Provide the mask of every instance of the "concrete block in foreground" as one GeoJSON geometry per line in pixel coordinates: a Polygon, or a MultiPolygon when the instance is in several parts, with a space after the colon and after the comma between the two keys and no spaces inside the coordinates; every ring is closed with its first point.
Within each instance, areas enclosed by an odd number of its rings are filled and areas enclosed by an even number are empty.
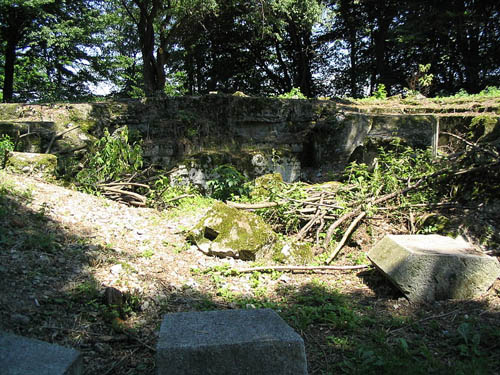
{"type": "Polygon", "coordinates": [[[368,258],[407,296],[410,301],[420,302],[447,299],[463,299],[475,297],[484,293],[500,275],[500,265],[497,259],[480,253],[469,244],[464,241],[438,235],[387,235],[368,253],[368,258]]]}
{"type": "Polygon", "coordinates": [[[231,310],[177,313],[167,314],[162,322],[157,350],[157,367],[159,375],[209,375],[219,374],[230,375],[287,374],[294,375],[307,374],[307,364],[303,339],[271,309],[250,309],[248,310],[231,310]]]}
{"type": "Polygon", "coordinates": [[[3,375],[82,375],[82,371],[83,363],[81,354],[76,350],[45,342],[38,340],[15,335],[0,331],[0,373],[3,375]]]}

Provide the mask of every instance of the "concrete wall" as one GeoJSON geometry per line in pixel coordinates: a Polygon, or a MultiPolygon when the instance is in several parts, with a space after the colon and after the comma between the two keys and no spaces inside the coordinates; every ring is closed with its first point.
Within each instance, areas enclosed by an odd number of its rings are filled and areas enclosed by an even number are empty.
{"type": "MultiPolygon", "coordinates": [[[[123,126],[128,126],[130,131],[139,133],[142,138],[146,157],[151,161],[167,168],[178,167],[178,176],[203,183],[206,173],[221,163],[231,163],[250,177],[274,171],[280,171],[286,180],[325,178],[341,171],[352,158],[369,161],[375,148],[398,137],[411,146],[430,147],[436,139],[437,124],[448,130],[469,126],[473,115],[447,113],[407,114],[393,110],[385,111],[364,109],[342,101],[299,100],[241,97],[226,95],[210,95],[199,97],[186,97],[77,104],[8,104],[0,105],[0,132],[15,136],[18,131],[23,134],[29,131],[36,133],[22,140],[21,145],[25,150],[44,152],[54,135],[77,125],[81,128],[68,133],[54,142],[51,153],[79,147],[101,135],[106,126],[112,131],[123,126]]],[[[446,138],[440,137],[440,143],[447,142],[446,138]]]]}

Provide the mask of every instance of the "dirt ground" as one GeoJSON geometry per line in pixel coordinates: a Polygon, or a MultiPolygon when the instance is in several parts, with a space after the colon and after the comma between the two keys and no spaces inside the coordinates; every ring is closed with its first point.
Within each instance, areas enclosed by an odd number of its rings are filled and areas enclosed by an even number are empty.
{"type": "MultiPolygon", "coordinates": [[[[374,269],[306,273],[261,274],[257,281],[252,274],[224,275],[224,269],[249,267],[244,261],[208,257],[186,243],[183,234],[203,213],[203,208],[178,215],[147,208],[134,208],[28,177],[0,174],[19,193],[4,196],[0,204],[0,278],[2,282],[0,297],[0,329],[21,335],[75,348],[83,352],[85,374],[153,374],[155,349],[160,324],[164,313],[219,308],[248,308],[261,307],[255,301],[282,303],[307,294],[312,285],[327,285],[369,314],[400,321],[398,326],[383,325],[385,340],[403,336],[408,343],[416,333],[406,325],[407,318],[428,330],[429,342],[440,341],[448,326],[473,316],[499,329],[500,284],[498,280],[486,295],[475,300],[442,302],[414,307],[374,269]],[[112,286],[122,292],[126,301],[119,312],[106,305],[105,289],[112,286]],[[438,321],[439,329],[434,331],[427,324],[438,321]]],[[[310,373],[329,373],[332,363],[347,359],[339,345],[329,345],[325,338],[335,336],[335,327],[324,324],[303,325],[302,321],[294,326],[305,340],[310,373]]],[[[363,253],[371,244],[369,238],[360,238],[359,250],[342,253],[336,264],[352,264],[365,260],[363,253]]],[[[500,351],[498,342],[487,347],[494,351],[500,351]]]]}

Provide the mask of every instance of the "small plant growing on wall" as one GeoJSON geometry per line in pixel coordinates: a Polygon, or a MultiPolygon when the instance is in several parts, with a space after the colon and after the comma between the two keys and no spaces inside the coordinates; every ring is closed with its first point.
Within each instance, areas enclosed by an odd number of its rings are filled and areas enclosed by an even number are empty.
{"type": "Polygon", "coordinates": [[[419,64],[418,69],[408,80],[408,88],[411,94],[415,94],[419,93],[425,96],[428,95],[431,87],[434,76],[433,74],[429,72],[432,64],[419,64]]]}

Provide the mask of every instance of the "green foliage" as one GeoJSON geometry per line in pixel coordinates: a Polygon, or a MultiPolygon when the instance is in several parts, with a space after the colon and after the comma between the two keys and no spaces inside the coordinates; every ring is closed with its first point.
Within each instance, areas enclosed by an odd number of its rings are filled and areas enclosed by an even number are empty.
{"type": "Polygon", "coordinates": [[[490,86],[488,86],[477,94],[469,94],[465,89],[461,89],[455,94],[451,96],[443,97],[438,98],[440,99],[470,99],[487,98],[500,97],[500,87],[490,86]]]}
{"type": "Polygon", "coordinates": [[[190,210],[194,207],[200,206],[204,207],[210,204],[204,202],[212,200],[203,197],[197,187],[191,184],[178,180],[172,180],[167,176],[160,174],[155,180],[148,197],[149,205],[160,209],[168,207],[171,208],[179,208],[179,214],[185,210],[190,210]]]}
{"type": "Polygon", "coordinates": [[[7,155],[8,152],[14,150],[14,145],[9,136],[5,134],[4,134],[0,136],[0,169],[3,169],[5,166],[7,155]]]}
{"type": "Polygon", "coordinates": [[[295,232],[299,227],[300,223],[300,219],[295,206],[299,205],[298,201],[306,197],[305,190],[305,185],[301,183],[295,183],[290,185],[283,182],[281,176],[277,179],[275,175],[266,175],[260,177],[249,186],[250,190],[249,197],[244,198],[243,201],[254,202],[260,202],[264,201],[277,202],[281,203],[273,207],[259,209],[254,212],[264,218],[266,222],[272,225],[274,230],[280,232],[285,233],[295,232]]]}
{"type": "Polygon", "coordinates": [[[2,155],[6,152],[4,151],[13,151],[14,147],[14,145],[10,137],[6,134],[2,134],[0,137],[0,155],[2,155]]]}
{"type": "Polygon", "coordinates": [[[107,129],[104,130],[104,136],[95,143],[91,148],[84,163],[84,169],[77,173],[76,178],[77,183],[85,190],[91,192],[97,192],[97,184],[118,180],[129,174],[139,171],[143,163],[141,141],[136,141],[131,143],[129,137],[128,127],[125,127],[111,135],[107,129]]]}
{"type": "Polygon", "coordinates": [[[304,292],[294,297],[291,301],[293,303],[288,311],[283,314],[287,320],[289,320],[293,326],[302,331],[313,325],[327,325],[338,331],[351,331],[357,327],[360,321],[358,316],[346,298],[336,290],[326,287],[322,284],[317,282],[311,284],[304,292]]]}
{"type": "Polygon", "coordinates": [[[427,96],[430,90],[434,77],[433,73],[429,73],[432,64],[419,64],[417,70],[408,80],[409,96],[414,95],[419,93],[423,95],[427,96]]]}
{"type": "MultiPolygon", "coordinates": [[[[100,63],[95,57],[95,52],[90,52],[92,46],[99,44],[98,35],[104,25],[98,22],[99,15],[99,1],[90,2],[81,0],[66,2],[50,0],[31,1],[0,1],[0,33],[4,39],[14,43],[15,64],[12,70],[8,66],[4,73],[13,71],[14,87],[13,97],[6,97],[5,100],[10,101],[14,98],[19,101],[34,100],[45,101],[87,99],[90,95],[90,85],[96,82],[95,68],[100,63]]],[[[5,76],[5,80],[11,78],[9,73],[9,77],[5,76]]]]}
{"type": "Polygon", "coordinates": [[[164,90],[165,95],[171,97],[181,96],[186,94],[187,90],[185,89],[187,77],[185,71],[178,71],[166,77],[167,79],[164,90]]]}
{"type": "Polygon", "coordinates": [[[387,92],[386,88],[384,84],[380,84],[377,86],[377,90],[375,91],[373,96],[377,99],[381,99],[383,100],[387,98],[387,92]]]}
{"type": "MultiPolygon", "coordinates": [[[[347,176],[347,182],[355,187],[345,194],[345,200],[354,199],[360,201],[364,201],[370,198],[400,190],[408,186],[409,180],[414,182],[423,176],[430,174],[435,171],[437,166],[432,157],[431,149],[421,150],[402,145],[400,139],[394,139],[388,148],[379,148],[377,158],[373,167],[355,162],[351,163],[346,170],[347,176]]],[[[411,192],[407,195],[401,197],[402,203],[423,203],[433,201],[435,192],[431,189],[422,189],[417,191],[411,192]]]]}
{"type": "Polygon", "coordinates": [[[215,177],[207,182],[211,197],[223,201],[235,197],[247,196],[249,194],[249,190],[246,184],[247,180],[241,173],[232,166],[227,164],[225,165],[221,165],[215,168],[213,172],[215,177]]]}
{"type": "Polygon", "coordinates": [[[307,97],[301,92],[300,88],[293,87],[289,92],[279,95],[278,98],[285,99],[307,99],[307,97]]]}

